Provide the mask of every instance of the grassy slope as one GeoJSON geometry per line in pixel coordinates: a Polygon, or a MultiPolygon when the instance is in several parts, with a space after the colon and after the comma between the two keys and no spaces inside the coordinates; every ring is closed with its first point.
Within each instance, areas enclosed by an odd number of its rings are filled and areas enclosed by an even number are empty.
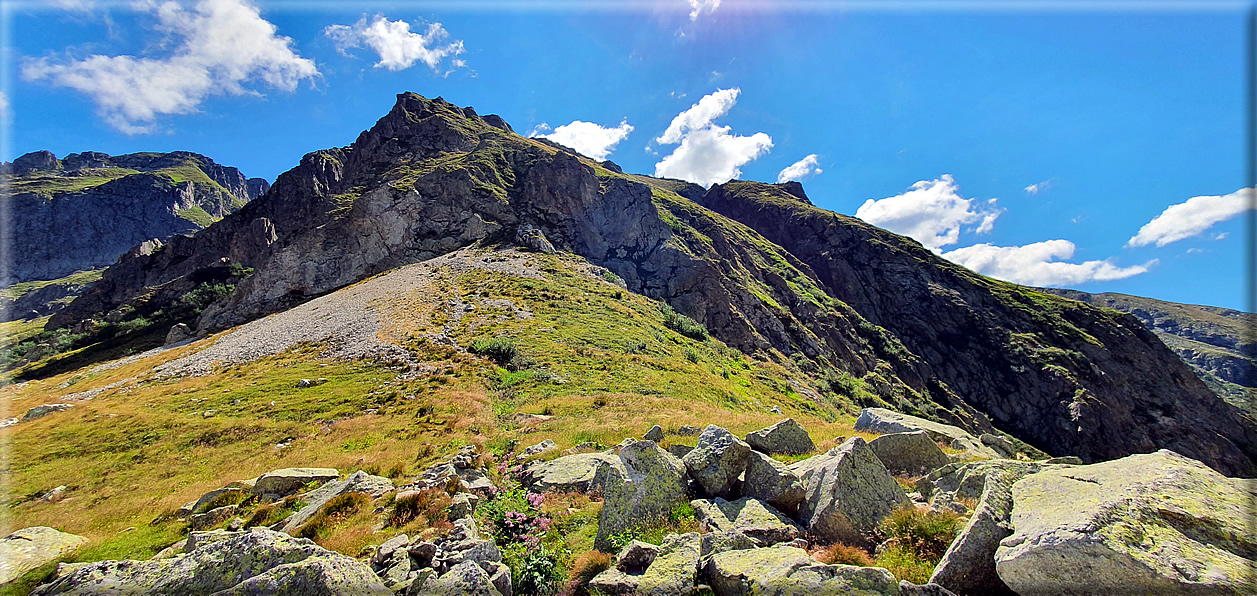
{"type": "MultiPolygon", "coordinates": [[[[467,443],[484,443],[501,451],[512,440],[526,446],[550,437],[563,449],[588,440],[612,445],[657,423],[667,428],[716,422],[742,434],[781,419],[767,411],[773,404],[805,423],[818,443],[853,433],[844,400],[814,404],[793,391],[789,382],[801,377],[777,364],[750,359],[714,340],[696,341],[665,328],[659,305],[592,274],[580,258],[537,254],[543,277],[532,279],[477,270],[456,274],[442,293],[412,296],[385,306],[391,326],[384,331],[429,364],[429,373],[407,379],[377,363],[321,361],[314,345],[202,377],[160,380],[149,376],[153,366],[201,345],[179,348],[106,370],[81,369],[0,389],[0,401],[10,417],[66,395],[138,377],[62,413],[0,431],[9,451],[10,490],[1,532],[32,525],[51,525],[92,539],[78,560],[148,556],[177,539],[184,527],[165,516],[209,490],[284,466],[331,466],[341,470],[402,471],[408,478],[467,443]],[[528,362],[522,372],[509,372],[484,359],[421,338],[440,327],[464,347],[479,337],[512,336],[528,362]],[[491,300],[457,322],[443,306],[456,293],[463,301],[491,300]],[[513,415],[522,412],[554,415],[541,425],[518,426],[513,415]],[[39,502],[37,496],[59,485],[67,485],[67,498],[59,503],[39,502]],[[323,377],[328,383],[296,390],[298,379],[323,377]]],[[[382,542],[395,532],[372,533],[370,517],[319,540],[328,546],[357,556],[365,544],[382,542]]]]}

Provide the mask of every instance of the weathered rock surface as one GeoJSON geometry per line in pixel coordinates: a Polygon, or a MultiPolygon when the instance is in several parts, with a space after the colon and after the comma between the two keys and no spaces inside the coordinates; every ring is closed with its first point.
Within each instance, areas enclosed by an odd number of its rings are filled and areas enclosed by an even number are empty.
{"type": "Polygon", "coordinates": [[[34,569],[66,557],[88,543],[88,538],[66,533],[45,526],[37,526],[17,530],[0,540],[0,587],[8,585],[34,569]]]}
{"type": "Polygon", "coordinates": [[[795,512],[807,493],[802,480],[785,465],[762,453],[752,451],[749,455],[742,490],[744,495],[770,504],[779,510],[791,514],[795,512]]]}
{"type": "Polygon", "coordinates": [[[594,548],[605,549],[609,548],[608,537],[654,518],[666,516],[675,508],[689,501],[686,484],[686,467],[682,462],[650,441],[639,441],[622,448],[618,455],[619,465],[601,462],[595,476],[594,484],[603,487],[604,501],[594,548]]]}
{"type": "Polygon", "coordinates": [[[1249,593],[1257,550],[1257,534],[1253,532],[1251,507],[1257,492],[1251,481],[1223,477],[1203,464],[1166,450],[1137,455],[1103,463],[1042,471],[1017,482],[1012,488],[1014,534],[1003,540],[994,558],[1000,579],[1020,595],[1121,593],[1224,594],[1249,593]]]}
{"type": "Polygon", "coordinates": [[[493,583],[492,578],[477,564],[471,561],[467,561],[457,565],[443,575],[438,578],[428,580],[419,590],[408,590],[407,594],[419,594],[435,596],[502,596],[493,583]]]}
{"type": "Polygon", "coordinates": [[[589,585],[590,589],[609,596],[614,596],[634,594],[637,590],[641,575],[626,573],[615,568],[611,568],[600,573],[590,580],[589,585]]]}
{"type": "Polygon", "coordinates": [[[672,534],[665,537],[653,561],[640,578],[635,592],[644,596],[667,596],[690,593],[694,588],[700,554],[700,537],[698,533],[688,533],[683,535],[672,534]]]}
{"type": "Polygon", "coordinates": [[[312,482],[320,484],[339,478],[339,472],[333,468],[286,468],[270,472],[259,477],[254,484],[251,490],[252,494],[262,497],[269,495],[280,497],[291,495],[299,491],[307,484],[312,482]]]}
{"type": "Polygon", "coordinates": [[[306,505],[284,521],[281,531],[291,534],[296,532],[334,498],[347,493],[362,493],[376,499],[394,488],[390,479],[371,475],[359,470],[345,480],[331,482],[306,494],[303,499],[306,505]]]}
{"type": "Polygon", "coordinates": [[[768,546],[779,543],[792,541],[803,534],[803,530],[787,516],[770,506],[748,497],[744,497],[731,502],[720,498],[712,500],[699,499],[690,502],[700,526],[705,531],[715,533],[736,531],[753,540],[757,546],[768,546]]]}
{"type": "Polygon", "coordinates": [[[617,554],[615,568],[625,573],[639,575],[645,571],[655,559],[659,552],[659,546],[633,539],[629,544],[622,548],[620,552],[617,554]]]}
{"type": "Polygon", "coordinates": [[[805,429],[791,417],[768,427],[748,434],[744,441],[756,450],[765,453],[802,454],[809,453],[815,449],[815,445],[805,429]]]}
{"type": "Polygon", "coordinates": [[[37,406],[31,408],[21,417],[20,422],[27,422],[38,419],[53,413],[65,411],[74,407],[73,404],[57,403],[53,404],[45,404],[37,406]]]}
{"type": "MultiPolygon", "coordinates": [[[[937,584],[932,582],[920,585],[914,584],[906,580],[901,580],[899,584],[899,596],[957,596],[955,593],[937,584]]],[[[984,592],[973,592],[976,594],[987,594],[984,592]]]]}
{"type": "Polygon", "coordinates": [[[825,565],[812,560],[803,549],[784,545],[778,545],[768,548],[728,551],[713,556],[706,566],[706,574],[712,588],[717,596],[770,595],[774,596],[819,595],[897,596],[900,590],[893,576],[886,570],[881,568],[840,565],[825,565]]]}
{"type": "Polygon", "coordinates": [[[886,434],[925,431],[935,441],[942,441],[955,448],[964,449],[979,457],[997,458],[1002,456],[982,443],[978,437],[958,427],[888,410],[883,408],[864,408],[855,424],[855,430],[886,434]]]}
{"type": "Polygon", "coordinates": [[[546,462],[538,462],[528,465],[524,472],[523,483],[538,492],[590,492],[601,486],[595,484],[595,476],[599,466],[604,463],[614,466],[620,466],[620,459],[616,455],[598,452],[577,454],[562,457],[546,462]]]}
{"type": "Polygon", "coordinates": [[[746,443],[738,439],[726,429],[710,424],[699,437],[696,447],[685,455],[682,460],[690,475],[707,494],[713,496],[728,496],[737,484],[739,478],[745,471],[751,449],[746,443]]]}
{"type": "Polygon", "coordinates": [[[144,561],[104,561],[87,564],[37,589],[33,594],[46,596],[56,594],[83,595],[112,594],[196,595],[227,594],[237,595],[286,594],[352,595],[367,594],[384,596],[391,593],[367,566],[349,557],[321,548],[310,541],[263,529],[254,529],[229,539],[200,546],[186,554],[167,559],[144,561]]]}
{"type": "Polygon", "coordinates": [[[926,431],[907,432],[884,434],[869,442],[869,446],[891,473],[903,473],[913,475],[922,474],[947,465],[951,461],[926,431]]]}
{"type": "Polygon", "coordinates": [[[647,431],[643,437],[644,440],[648,440],[658,442],[662,441],[664,437],[663,429],[657,424],[647,431]]]}
{"type": "Polygon", "coordinates": [[[789,468],[801,477],[806,486],[805,500],[800,506],[797,519],[810,532],[826,541],[841,541],[851,544],[868,544],[866,534],[875,528],[878,522],[894,509],[911,504],[903,490],[861,437],[853,437],[826,453],[796,463],[789,468]]]}
{"type": "Polygon", "coordinates": [[[522,450],[517,456],[518,459],[524,459],[557,449],[558,447],[556,443],[553,440],[547,439],[540,443],[528,447],[522,450]]]}

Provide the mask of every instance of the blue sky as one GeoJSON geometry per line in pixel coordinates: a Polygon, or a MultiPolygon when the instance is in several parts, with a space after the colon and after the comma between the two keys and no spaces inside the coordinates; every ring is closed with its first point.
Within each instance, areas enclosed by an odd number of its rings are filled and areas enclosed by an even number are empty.
{"type": "Polygon", "coordinates": [[[573,2],[274,2],[238,0],[115,3],[57,0],[53,4],[5,2],[3,82],[8,130],[0,151],[6,160],[31,150],[127,152],[189,150],[272,180],[310,151],[348,144],[390,108],[398,92],[412,91],[503,116],[520,134],[548,134],[633,172],[684,177],[706,185],[729,177],[774,182],[782,176],[800,178],[814,203],[912,236],[946,257],[987,274],[1024,283],[1136,294],[1181,302],[1244,308],[1246,221],[1253,202],[1245,167],[1245,26],[1248,3],[898,3],[890,10],[877,4],[668,0],[588,4],[573,2]]]}

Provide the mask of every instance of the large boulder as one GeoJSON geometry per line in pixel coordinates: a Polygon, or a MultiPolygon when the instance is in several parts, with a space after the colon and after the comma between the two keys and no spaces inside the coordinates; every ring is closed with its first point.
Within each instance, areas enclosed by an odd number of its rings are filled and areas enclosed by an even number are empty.
{"type": "Polygon", "coordinates": [[[525,467],[522,482],[532,490],[539,492],[579,492],[586,493],[600,487],[593,482],[599,466],[604,463],[618,467],[620,460],[615,454],[598,452],[578,454],[561,457],[545,462],[536,462],[525,467]]]}
{"type": "Polygon", "coordinates": [[[118,594],[184,595],[191,596],[217,594],[246,595],[253,594],[386,595],[392,594],[368,567],[352,558],[322,548],[310,541],[263,529],[257,528],[229,539],[201,546],[185,554],[166,559],[143,561],[101,561],[80,566],[54,581],[35,590],[32,594],[43,596],[58,594],[77,595],[118,594]]]}
{"type": "Polygon", "coordinates": [[[1158,594],[1249,594],[1257,549],[1250,510],[1257,492],[1251,480],[1227,478],[1199,462],[1166,450],[1101,463],[1042,471],[1019,481],[1012,486],[1014,535],[1004,539],[994,557],[999,578],[1020,595],[1123,593],[1158,594]]]}
{"type": "Polygon", "coordinates": [[[481,566],[472,561],[466,561],[455,566],[443,575],[436,579],[430,579],[419,588],[406,593],[421,594],[425,596],[503,596],[493,583],[492,578],[481,566]]]}
{"type": "Polygon", "coordinates": [[[955,448],[966,450],[975,456],[989,458],[997,458],[1002,456],[982,443],[979,438],[959,427],[936,422],[882,408],[864,408],[857,419],[854,430],[884,434],[911,432],[921,430],[927,432],[933,440],[947,443],[955,448]]]}
{"type": "Polygon", "coordinates": [[[800,478],[785,465],[762,453],[752,451],[749,456],[744,478],[742,494],[768,503],[784,512],[793,514],[805,496],[805,487],[800,478]]]}
{"type": "Polygon", "coordinates": [[[284,521],[281,531],[291,534],[296,532],[334,498],[341,495],[354,492],[368,495],[373,498],[377,498],[392,490],[394,486],[388,478],[370,475],[360,470],[349,476],[346,480],[331,482],[306,494],[304,498],[306,505],[284,521]]]}
{"type": "Polygon", "coordinates": [[[826,453],[793,464],[790,469],[800,476],[806,487],[806,494],[796,517],[807,530],[824,541],[832,542],[841,541],[855,546],[869,543],[867,536],[885,516],[895,509],[912,504],[910,499],[862,438],[853,437],[826,453]]]}
{"type": "Polygon", "coordinates": [[[835,595],[876,596],[898,596],[899,587],[891,573],[883,568],[821,564],[811,559],[803,549],[779,544],[768,548],[728,551],[714,555],[705,567],[706,578],[717,596],[740,596],[753,594],[759,596],[835,595]]]}
{"type": "Polygon", "coordinates": [[[756,450],[765,453],[802,454],[809,453],[815,449],[815,445],[805,429],[793,419],[786,419],[771,426],[748,434],[745,439],[746,443],[756,450]]]}
{"type": "Polygon", "coordinates": [[[698,533],[688,533],[683,535],[672,534],[665,537],[653,561],[639,579],[635,593],[644,596],[668,596],[691,593],[695,585],[700,554],[700,537],[698,533]]]}
{"type": "Polygon", "coordinates": [[[0,540],[0,587],[6,586],[32,570],[67,557],[89,542],[87,538],[59,531],[49,527],[37,526],[17,530],[0,540]]]}
{"type": "Polygon", "coordinates": [[[793,540],[803,535],[803,530],[791,519],[772,507],[754,499],[744,497],[734,501],[729,501],[719,498],[712,500],[696,500],[690,501],[702,530],[712,533],[736,531],[750,538],[759,546],[765,546],[793,540]]]}
{"type": "Polygon", "coordinates": [[[744,473],[751,449],[748,444],[740,440],[726,429],[710,424],[699,437],[696,447],[684,456],[683,461],[690,475],[706,494],[713,496],[728,496],[737,484],[740,476],[744,473]]]}
{"type": "Polygon", "coordinates": [[[948,464],[917,480],[916,489],[934,510],[967,510],[975,508],[986,489],[988,477],[994,474],[1002,476],[1009,474],[1016,480],[1027,475],[1059,466],[1045,462],[1027,462],[1011,460],[989,460],[973,462],[948,464]]]}
{"type": "Polygon", "coordinates": [[[950,460],[933,439],[924,431],[885,434],[870,441],[869,446],[888,470],[894,474],[905,473],[911,475],[920,475],[949,464],[950,460]]]}
{"type": "Polygon", "coordinates": [[[602,462],[595,475],[594,484],[603,487],[603,506],[600,514],[598,531],[595,540],[595,548],[606,551],[610,548],[609,537],[655,518],[666,517],[677,507],[688,502],[686,468],[682,462],[651,441],[639,441],[625,446],[619,451],[617,464],[602,462]]]}
{"type": "Polygon", "coordinates": [[[332,468],[284,468],[264,474],[256,480],[251,490],[252,494],[262,497],[269,495],[276,497],[282,497],[294,494],[310,483],[321,484],[339,478],[339,472],[332,468]]]}

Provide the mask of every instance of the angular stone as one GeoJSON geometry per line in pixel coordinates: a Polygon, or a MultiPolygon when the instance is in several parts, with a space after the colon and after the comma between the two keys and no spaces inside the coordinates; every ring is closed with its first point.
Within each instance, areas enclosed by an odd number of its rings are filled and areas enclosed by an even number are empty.
{"type": "Polygon", "coordinates": [[[814,562],[803,549],[779,544],[768,548],[729,551],[714,555],[706,566],[707,577],[714,592],[719,596],[767,595],[782,596],[821,594],[872,596],[898,596],[899,588],[890,572],[881,568],[868,568],[843,565],[826,565],[814,562]]]}
{"type": "Polygon", "coordinates": [[[470,516],[475,508],[474,502],[478,502],[479,498],[472,494],[468,493],[458,493],[452,497],[452,502],[448,509],[448,520],[452,522],[470,516]]]}
{"type": "Polygon", "coordinates": [[[700,554],[701,540],[698,533],[688,533],[683,535],[671,534],[665,537],[654,560],[639,580],[636,593],[645,596],[668,596],[691,593],[694,588],[700,554]]]}
{"type": "Polygon", "coordinates": [[[758,548],[756,542],[741,532],[736,530],[714,531],[702,534],[701,539],[701,558],[705,563],[712,555],[732,550],[758,548]]]}
{"type": "Polygon", "coordinates": [[[239,509],[239,505],[226,505],[198,514],[193,514],[189,521],[189,528],[196,530],[213,527],[226,522],[238,514],[239,509]]]}
{"type": "Polygon", "coordinates": [[[591,492],[600,487],[594,483],[595,475],[599,466],[604,463],[618,466],[620,461],[616,454],[600,453],[584,453],[562,457],[546,462],[537,462],[529,465],[525,468],[523,483],[532,490],[539,492],[591,492]]]}
{"type": "Polygon", "coordinates": [[[428,596],[503,596],[494,585],[491,578],[476,562],[466,561],[455,566],[434,581],[430,580],[424,584],[422,590],[414,593],[428,596]]]}
{"type": "Polygon", "coordinates": [[[861,545],[867,544],[866,535],[874,529],[880,520],[894,510],[912,504],[906,494],[861,437],[853,437],[826,453],[796,463],[789,468],[801,477],[806,486],[805,500],[800,506],[797,518],[808,531],[825,541],[861,545]]]}
{"type": "Polygon", "coordinates": [[[392,558],[394,552],[404,548],[409,544],[410,538],[405,534],[400,534],[386,541],[380,545],[376,553],[372,558],[373,565],[381,565],[392,558]]]}
{"type": "Polygon", "coordinates": [[[693,447],[681,444],[673,444],[668,446],[668,452],[678,458],[682,458],[694,449],[693,447]]]}
{"type": "Polygon", "coordinates": [[[553,440],[547,439],[539,443],[528,447],[522,450],[515,458],[521,460],[531,457],[550,451],[555,450],[559,447],[557,445],[553,440]]]}
{"type": "Polygon", "coordinates": [[[1012,458],[1017,452],[1016,447],[1005,437],[988,433],[985,433],[978,436],[981,443],[991,448],[1005,458],[1012,458]]]}
{"type": "Polygon", "coordinates": [[[6,586],[32,570],[66,557],[70,555],[89,542],[87,538],[62,532],[42,525],[18,530],[0,540],[0,587],[6,586]]]}
{"type": "Polygon", "coordinates": [[[864,408],[853,427],[856,431],[873,432],[884,434],[910,432],[922,430],[927,432],[933,440],[947,443],[955,448],[967,450],[974,456],[989,458],[999,458],[999,454],[981,443],[979,439],[970,433],[958,427],[932,421],[882,408],[864,408]]]}
{"type": "MultiPolygon", "coordinates": [[[[906,580],[901,580],[899,584],[899,596],[957,596],[955,593],[933,582],[920,585],[914,584],[906,580]]],[[[972,592],[975,594],[991,594],[986,592],[972,592]]]]}
{"type": "Polygon", "coordinates": [[[706,494],[713,496],[728,496],[745,470],[751,449],[746,443],[738,439],[726,429],[710,424],[700,436],[696,448],[684,456],[683,461],[690,475],[706,494]]]}
{"type": "Polygon", "coordinates": [[[648,440],[658,442],[662,441],[664,437],[663,429],[657,424],[647,431],[643,437],[644,440],[648,440]]]}
{"type": "Polygon", "coordinates": [[[224,494],[234,495],[238,495],[237,502],[242,501],[246,490],[238,487],[225,487],[208,492],[203,495],[194,503],[191,513],[196,514],[203,513],[209,510],[209,506],[217,499],[224,494]]]}
{"type": "Polygon", "coordinates": [[[1257,492],[1251,480],[1227,478],[1198,462],[1165,449],[1154,453],[1128,456],[1114,461],[1042,471],[1013,484],[1012,535],[1002,541],[994,557],[999,576],[1011,589],[1024,596],[1095,593],[1192,594],[1245,593],[1249,588],[1257,550],[1250,509],[1257,492]]]}
{"type": "Polygon", "coordinates": [[[815,449],[815,445],[805,429],[795,420],[788,418],[766,428],[750,433],[746,437],[745,442],[758,451],[765,453],[804,454],[809,453],[815,449]]]}
{"type": "Polygon", "coordinates": [[[749,455],[742,490],[743,495],[768,503],[783,512],[794,513],[806,495],[805,487],[800,478],[785,465],[762,453],[752,451],[749,455]]]}
{"type": "Polygon", "coordinates": [[[928,433],[924,431],[884,434],[867,443],[888,470],[894,474],[905,473],[911,475],[925,474],[948,464],[950,460],[928,433]]]}
{"type": "Polygon", "coordinates": [[[618,456],[619,464],[601,463],[595,476],[594,485],[603,487],[604,500],[594,547],[605,551],[610,548],[608,540],[610,536],[655,518],[666,517],[678,506],[688,502],[685,464],[650,441],[642,441],[623,447],[618,456]]]}
{"type": "Polygon", "coordinates": [[[328,468],[286,468],[273,471],[263,475],[257,479],[251,490],[252,494],[262,496],[270,494],[282,497],[290,495],[299,491],[307,484],[312,482],[320,484],[339,478],[339,473],[336,469],[328,468]]]}
{"type": "Polygon", "coordinates": [[[331,482],[310,492],[305,495],[306,506],[287,518],[284,522],[281,531],[292,534],[313,517],[334,498],[343,494],[355,492],[365,494],[373,498],[378,498],[394,488],[390,479],[370,475],[360,470],[349,476],[346,480],[331,482]]]}
{"type": "Polygon", "coordinates": [[[791,519],[770,506],[748,497],[729,502],[720,498],[713,500],[696,500],[690,501],[702,530],[716,533],[734,531],[740,532],[755,542],[757,546],[765,546],[793,540],[803,534],[803,530],[791,519]]]}
{"type": "Polygon", "coordinates": [[[480,564],[482,568],[489,575],[490,581],[502,596],[513,596],[513,586],[511,576],[511,571],[509,567],[499,562],[484,562],[480,564]]]}
{"type": "Polygon", "coordinates": [[[691,425],[683,425],[677,429],[677,435],[684,436],[696,436],[701,435],[702,429],[691,425]]]}
{"type": "Polygon", "coordinates": [[[612,596],[635,594],[641,576],[627,574],[615,568],[610,568],[600,573],[590,580],[588,587],[596,593],[612,596]]]}
{"type": "Polygon", "coordinates": [[[628,574],[639,575],[645,571],[655,559],[659,551],[659,546],[635,540],[633,540],[620,551],[617,556],[615,568],[628,574]]]}

